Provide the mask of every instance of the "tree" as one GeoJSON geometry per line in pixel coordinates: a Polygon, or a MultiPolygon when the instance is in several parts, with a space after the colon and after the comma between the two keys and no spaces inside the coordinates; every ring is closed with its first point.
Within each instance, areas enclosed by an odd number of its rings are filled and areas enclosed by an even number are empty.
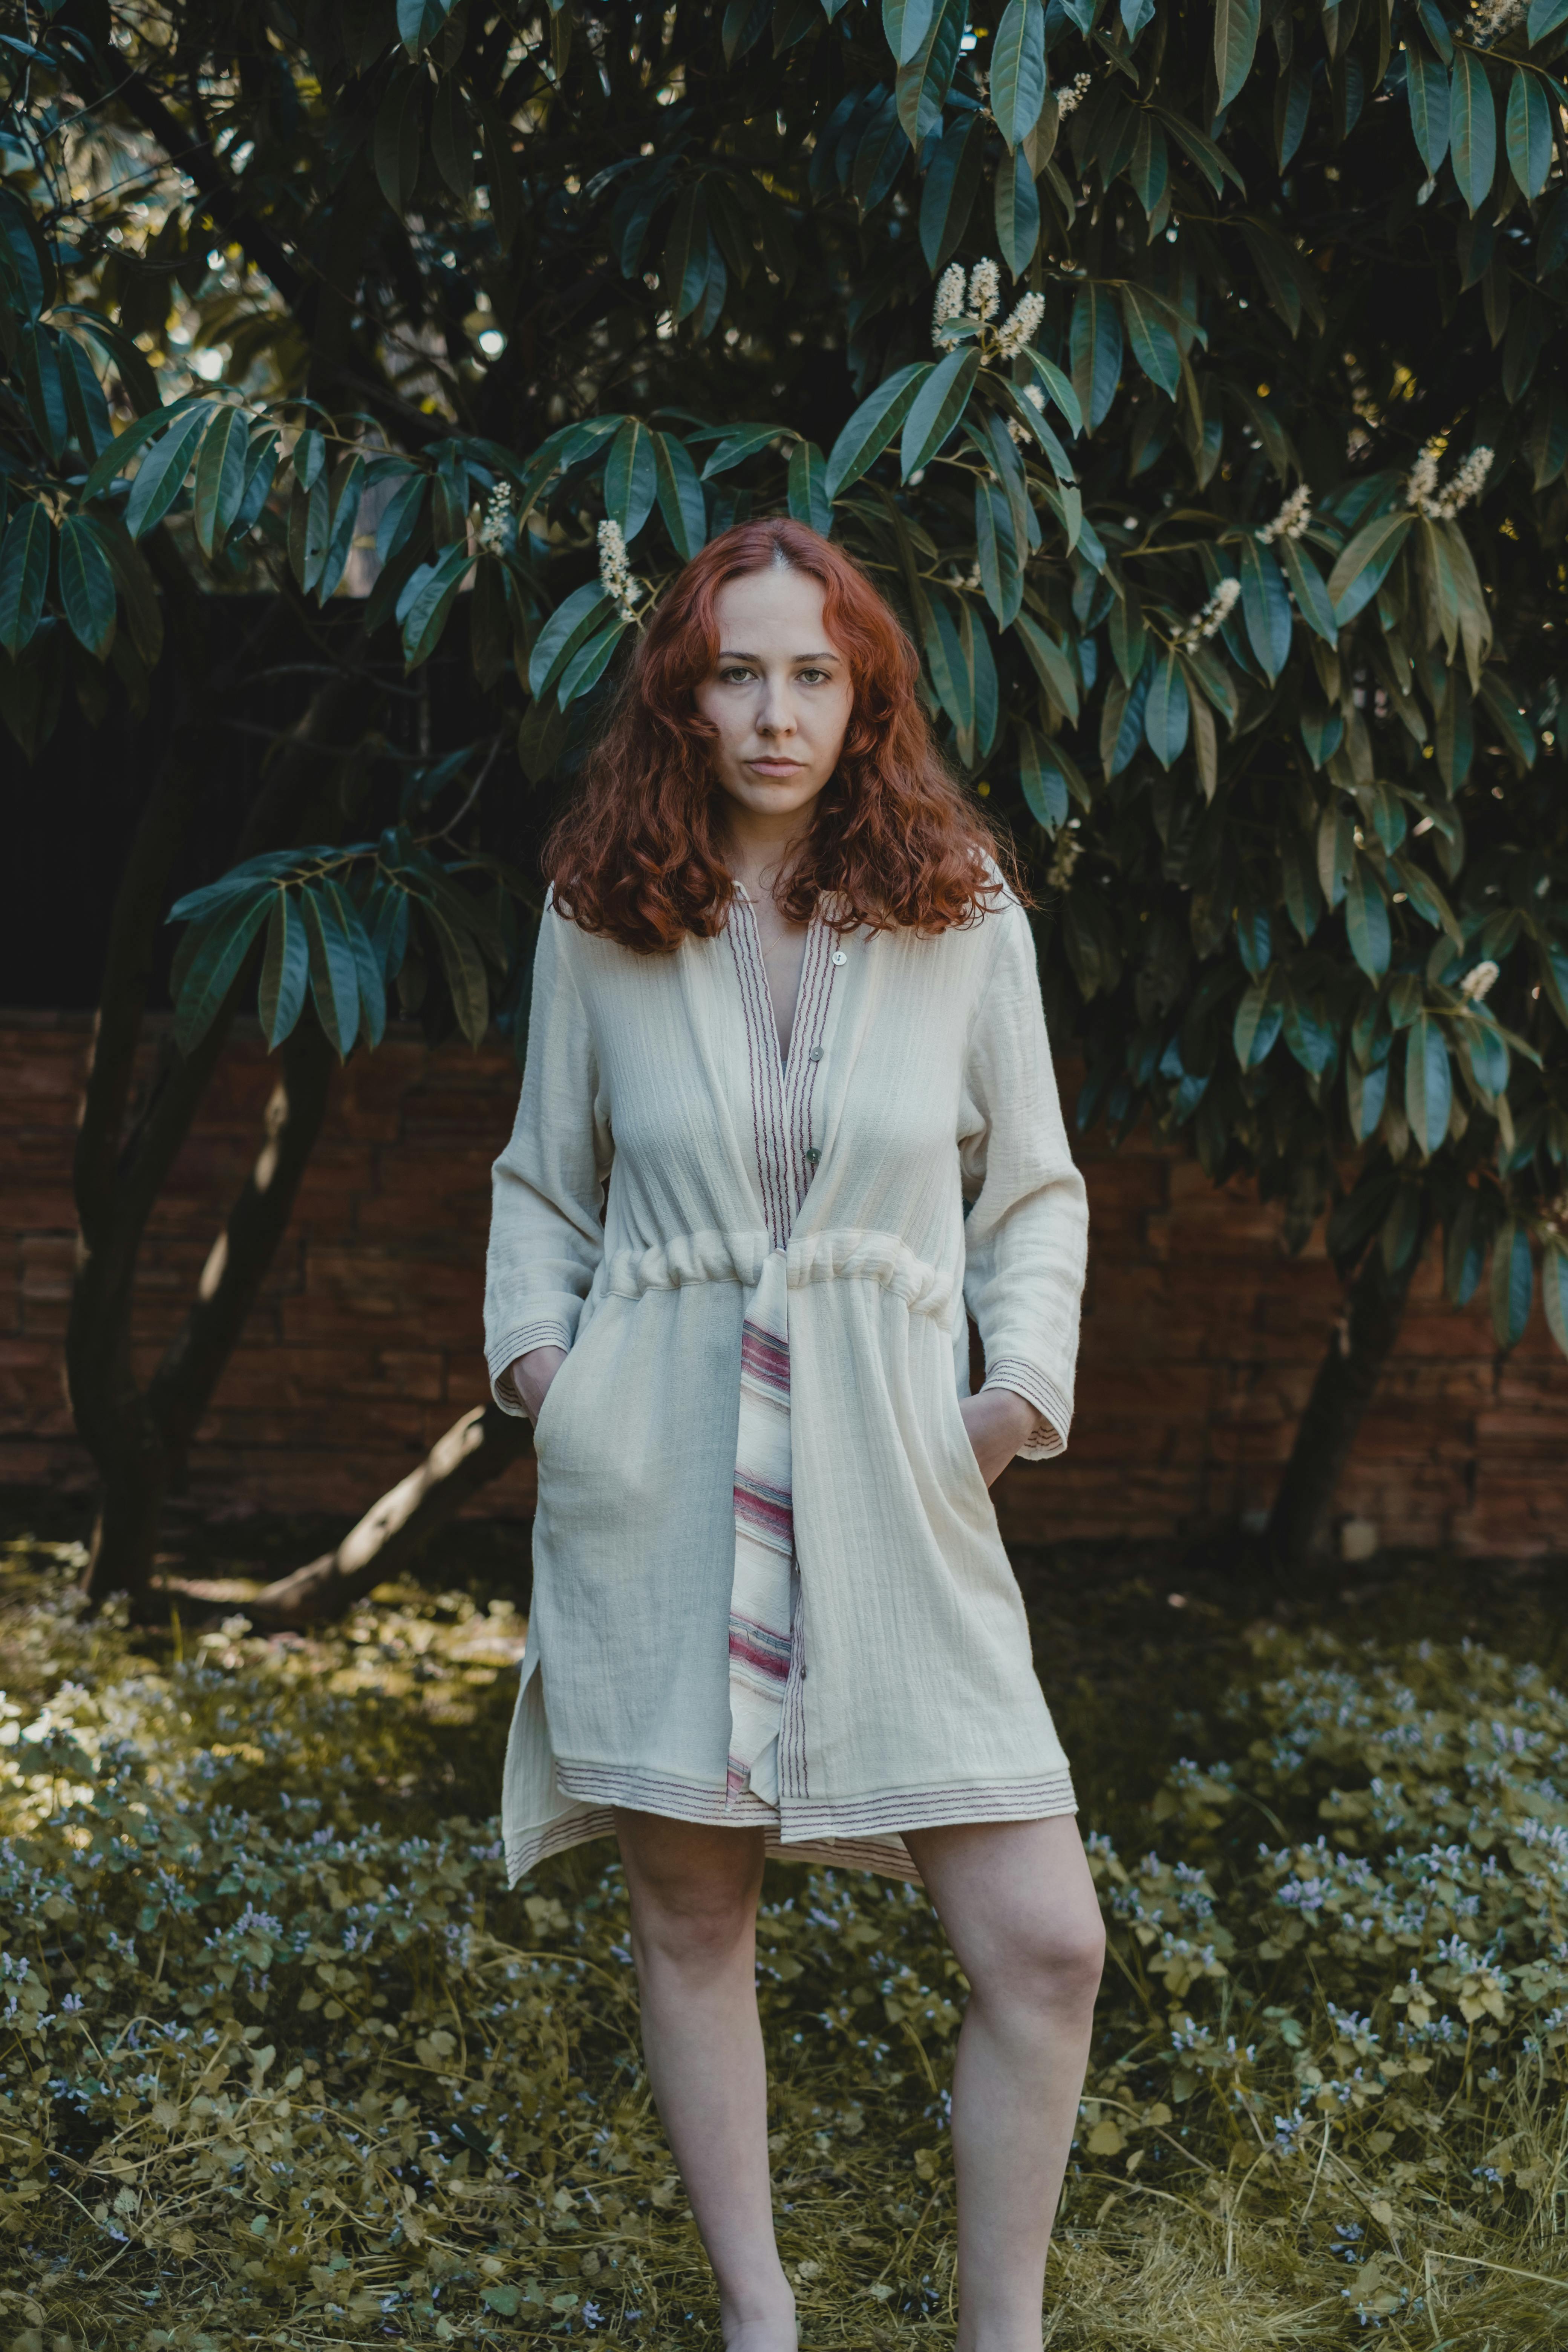
{"type": "MultiPolygon", "coordinates": [[[[954,761],[1017,836],[1039,884],[1041,964],[1056,1033],[1081,1037],[1089,1073],[1079,1115],[1188,1133],[1211,1177],[1250,1173],[1303,1240],[1322,1210],[1350,1296],[1279,1494],[1272,1541],[1293,1571],[1310,1554],[1428,1232],[1441,1223],[1456,1300],[1489,1274],[1500,1345],[1518,1339],[1539,1273],[1553,1334],[1568,1348],[1563,1050],[1568,971],[1556,718],[1568,402],[1562,390],[1568,214],[1559,80],[1565,2],[1258,7],[1258,0],[1020,0],[972,23],[961,0],[538,7],[381,0],[240,18],[211,5],[124,14],[73,0],[6,51],[15,171],[0,191],[7,517],[0,555],[0,713],[31,754],[68,682],[90,709],[146,693],[169,610],[221,609],[196,587],[268,582],[326,673],[233,871],[183,903],[175,1032],[153,1101],[123,1134],[143,971],[203,722],[258,650],[179,635],[184,716],[122,895],[89,1091],[71,1379],[80,1425],[105,1476],[93,1589],[144,1577],[161,1479],[200,1416],[287,1202],[236,1204],[222,1313],[198,1301],[184,1352],[139,1396],[124,1343],[139,1222],[249,989],[285,1065],[283,1127],[302,1163],[327,1058],[374,1046],[394,987],[434,1034],[522,1021],[534,887],[525,861],[499,856],[496,780],[515,758],[535,787],[566,790],[631,633],[678,562],[736,516],[782,507],[840,535],[886,584],[924,654],[926,693],[954,761]],[[477,743],[395,757],[370,725],[377,663],[417,672],[461,618],[487,721],[477,743]],[[353,632],[331,625],[357,543],[374,530],[377,572],[353,632]]],[[[413,1543],[448,1490],[439,1465],[280,1604],[305,1612],[384,1566],[377,1528],[413,1543]]],[[[489,1413],[443,1444],[469,1484],[517,1438],[489,1413]]]]}

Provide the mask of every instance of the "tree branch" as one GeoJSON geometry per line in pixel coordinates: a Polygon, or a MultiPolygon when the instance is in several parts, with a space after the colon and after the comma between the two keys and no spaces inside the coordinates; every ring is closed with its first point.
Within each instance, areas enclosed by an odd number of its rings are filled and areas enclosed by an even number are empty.
{"type": "Polygon", "coordinates": [[[318,1138],[329,1097],[333,1055],[317,1022],[306,1019],[298,1026],[281,1051],[281,1069],[265,1116],[265,1142],[204,1269],[195,1300],[149,1384],[148,1406],[164,1445],[170,1486],[182,1486],[189,1448],[289,1221],[299,1189],[318,1138]]]}

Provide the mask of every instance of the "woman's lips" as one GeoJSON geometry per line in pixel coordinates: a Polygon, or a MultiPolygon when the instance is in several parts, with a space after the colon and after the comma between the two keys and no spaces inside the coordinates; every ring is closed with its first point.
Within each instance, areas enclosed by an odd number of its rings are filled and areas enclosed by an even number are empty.
{"type": "Polygon", "coordinates": [[[798,772],[805,763],[784,760],[758,759],[747,763],[757,772],[773,775],[785,775],[798,772]]]}

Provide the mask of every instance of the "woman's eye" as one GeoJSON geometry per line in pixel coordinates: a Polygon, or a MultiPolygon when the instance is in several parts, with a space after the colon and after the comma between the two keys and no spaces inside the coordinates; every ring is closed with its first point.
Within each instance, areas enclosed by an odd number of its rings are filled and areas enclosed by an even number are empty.
{"type": "Polygon", "coordinates": [[[743,683],[749,681],[752,674],[749,669],[740,667],[732,667],[720,671],[720,681],[723,683],[743,683]]]}
{"type": "Polygon", "coordinates": [[[805,670],[798,674],[800,682],[809,684],[824,682],[828,675],[824,671],[813,668],[805,670]]]}

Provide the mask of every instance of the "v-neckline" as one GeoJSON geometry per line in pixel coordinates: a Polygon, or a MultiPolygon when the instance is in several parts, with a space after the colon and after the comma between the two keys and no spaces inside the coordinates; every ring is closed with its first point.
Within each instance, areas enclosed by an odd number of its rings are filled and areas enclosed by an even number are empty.
{"type": "Polygon", "coordinates": [[[738,883],[734,887],[735,902],[744,908],[755,952],[779,1066],[780,1076],[787,1093],[792,1052],[796,1040],[806,975],[814,938],[821,919],[820,907],[815,908],[805,925],[800,968],[796,980],[795,1002],[792,1011],[789,1043],[785,1045],[777,1021],[777,1012],[752,898],[738,883]]]}
{"type": "Polygon", "coordinates": [[[745,908],[745,918],[725,927],[737,977],[745,1036],[755,1160],[764,1218],[773,1247],[785,1246],[821,1154],[813,1138],[813,1099],[836,967],[830,949],[833,937],[817,909],[809,921],[788,1052],[782,1047],[752,901],[738,890],[735,903],[745,908]]]}

